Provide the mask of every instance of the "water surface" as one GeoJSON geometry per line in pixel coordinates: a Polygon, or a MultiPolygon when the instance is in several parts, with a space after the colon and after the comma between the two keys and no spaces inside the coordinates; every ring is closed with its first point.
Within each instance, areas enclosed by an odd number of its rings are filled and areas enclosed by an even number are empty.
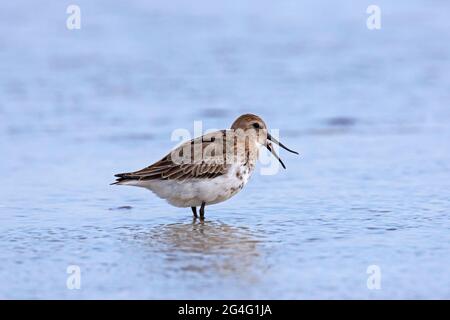
{"type": "Polygon", "coordinates": [[[317,1],[254,1],[218,4],[208,1],[128,2],[78,0],[82,13],[82,29],[70,31],[65,28],[65,4],[40,0],[38,14],[26,0],[0,4],[0,138],[2,183],[0,189],[0,298],[159,298],[184,299],[227,298],[307,299],[326,298],[450,298],[450,197],[450,24],[447,13],[450,5],[443,1],[377,1],[382,10],[382,30],[370,32],[365,25],[367,3],[317,1]],[[287,170],[272,176],[261,175],[258,170],[244,190],[229,201],[207,208],[206,222],[192,221],[190,209],[173,208],[144,189],[110,186],[114,173],[139,169],[159,159],[177,143],[169,139],[175,128],[193,129],[194,120],[203,120],[204,129],[225,128],[244,111],[262,115],[270,127],[280,129],[283,142],[301,153],[300,157],[281,151],[287,170]],[[81,290],[69,290],[66,286],[68,265],[78,265],[81,270],[81,290]],[[367,289],[367,266],[378,265],[382,274],[380,291],[367,289]]]}

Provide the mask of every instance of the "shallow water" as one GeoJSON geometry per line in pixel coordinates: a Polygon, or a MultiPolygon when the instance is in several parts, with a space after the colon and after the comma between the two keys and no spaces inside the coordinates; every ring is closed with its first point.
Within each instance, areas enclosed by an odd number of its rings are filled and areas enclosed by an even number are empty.
{"type": "Polygon", "coordinates": [[[276,5],[268,1],[253,1],[237,4],[213,4],[209,1],[179,1],[146,3],[139,1],[77,1],[82,11],[82,29],[70,31],[65,28],[65,5],[42,0],[38,15],[26,0],[0,4],[0,137],[2,183],[0,187],[0,298],[366,298],[450,298],[450,173],[450,24],[447,15],[450,5],[443,1],[377,1],[382,10],[382,30],[366,30],[366,3],[321,1],[286,1],[276,5]],[[237,115],[249,111],[261,115],[272,128],[279,128],[282,141],[301,153],[301,158],[281,151],[287,170],[270,177],[256,173],[242,192],[227,202],[207,208],[206,222],[192,221],[190,209],[173,208],[143,189],[109,186],[114,173],[139,169],[157,160],[177,143],[169,139],[174,128],[193,129],[193,120],[203,120],[204,129],[228,127],[237,115]],[[81,267],[81,290],[69,290],[66,286],[68,265],[81,267]],[[381,290],[367,289],[367,266],[378,265],[381,271],[381,290]]]}

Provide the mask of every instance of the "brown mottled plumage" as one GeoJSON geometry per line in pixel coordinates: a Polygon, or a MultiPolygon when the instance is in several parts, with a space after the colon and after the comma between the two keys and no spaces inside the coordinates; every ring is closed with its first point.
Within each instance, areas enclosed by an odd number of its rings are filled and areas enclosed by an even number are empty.
{"type": "Polygon", "coordinates": [[[133,172],[116,174],[117,179],[113,184],[138,186],[148,188],[160,197],[165,199],[173,205],[180,207],[191,207],[195,217],[197,216],[196,206],[200,206],[200,217],[204,217],[204,208],[206,204],[218,203],[226,200],[240,191],[247,182],[253,170],[259,154],[258,149],[259,145],[265,146],[280,162],[285,167],[281,160],[275,152],[271,143],[275,143],[289,151],[295,153],[273,138],[267,131],[266,123],[259,117],[252,114],[244,114],[235,120],[230,129],[213,132],[184,143],[155,163],[143,169],[133,172]]]}

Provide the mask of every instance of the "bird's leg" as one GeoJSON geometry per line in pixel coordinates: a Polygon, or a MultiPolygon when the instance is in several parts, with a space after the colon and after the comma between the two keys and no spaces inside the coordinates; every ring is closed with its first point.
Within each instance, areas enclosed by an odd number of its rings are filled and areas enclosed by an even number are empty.
{"type": "Polygon", "coordinates": [[[197,208],[195,207],[191,207],[193,214],[194,218],[197,218],[198,217],[197,212],[197,208]]]}
{"type": "Polygon", "coordinates": [[[204,220],[204,216],[205,202],[202,202],[200,209],[200,219],[203,220],[204,220]]]}

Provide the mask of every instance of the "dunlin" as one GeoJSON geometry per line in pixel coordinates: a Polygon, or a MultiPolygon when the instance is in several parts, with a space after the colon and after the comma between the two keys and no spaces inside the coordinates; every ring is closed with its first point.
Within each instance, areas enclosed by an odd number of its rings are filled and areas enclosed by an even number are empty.
{"type": "Polygon", "coordinates": [[[299,153],[289,149],[269,134],[265,122],[258,116],[251,114],[244,114],[237,118],[229,129],[209,133],[180,145],[159,161],[141,170],[133,172],[116,174],[117,180],[112,184],[136,186],[147,188],[172,205],[178,207],[191,207],[194,217],[197,218],[197,207],[200,207],[200,219],[204,219],[205,206],[222,202],[237,194],[247,183],[255,167],[256,162],[259,156],[259,146],[265,146],[280,163],[285,168],[284,164],[274,150],[272,143],[276,144],[290,152],[297,154],[299,153]]]}

